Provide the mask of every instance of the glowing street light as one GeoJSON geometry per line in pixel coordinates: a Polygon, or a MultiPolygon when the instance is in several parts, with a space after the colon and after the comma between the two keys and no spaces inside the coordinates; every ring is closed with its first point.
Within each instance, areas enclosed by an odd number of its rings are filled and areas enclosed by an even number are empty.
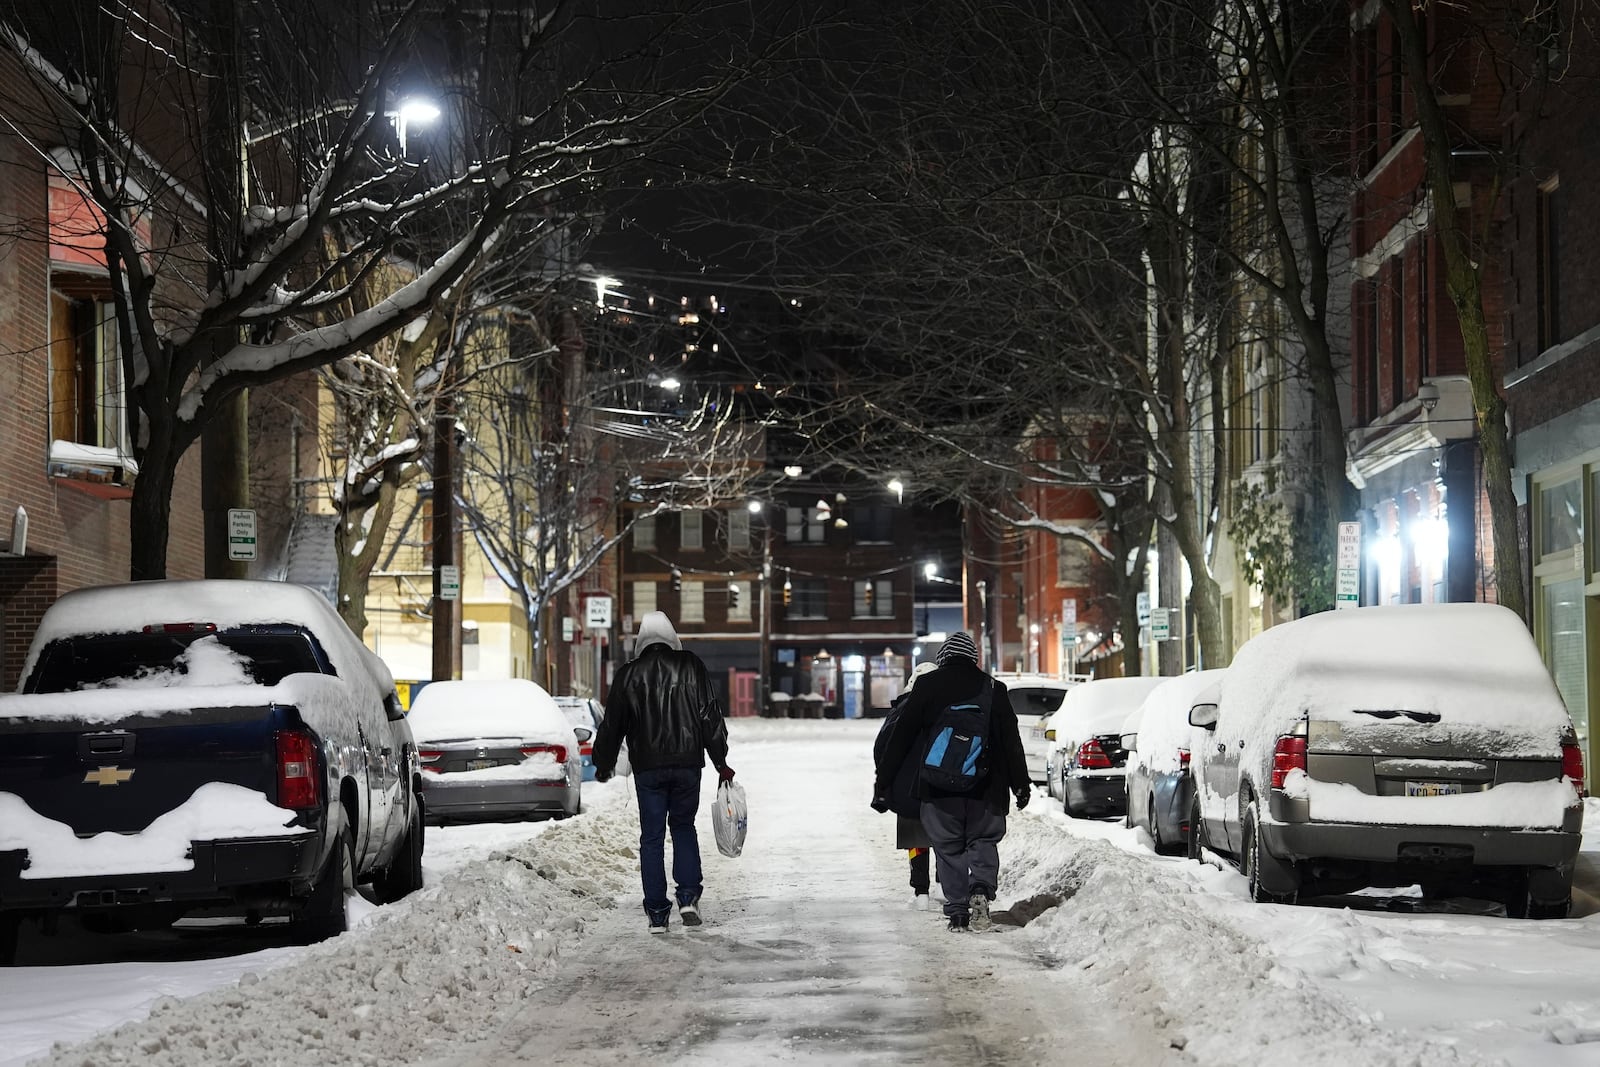
{"type": "Polygon", "coordinates": [[[798,465],[788,465],[783,468],[784,475],[791,478],[799,478],[803,473],[803,468],[798,465]]]}
{"type": "Polygon", "coordinates": [[[925,563],[923,568],[924,578],[931,580],[936,577],[939,567],[937,563],[931,561],[925,563]]]}
{"type": "Polygon", "coordinates": [[[677,378],[668,376],[659,382],[660,388],[670,391],[675,391],[679,389],[681,384],[677,378]]]}
{"type": "Polygon", "coordinates": [[[747,504],[748,511],[752,514],[758,514],[762,512],[763,508],[763,503],[759,500],[752,499],[747,504]]]}
{"type": "Polygon", "coordinates": [[[896,494],[897,502],[903,502],[903,494],[905,487],[901,479],[894,477],[887,484],[887,488],[896,494]]]}
{"type": "Polygon", "coordinates": [[[596,304],[603,307],[608,290],[619,284],[619,279],[601,275],[592,280],[596,290],[596,304]]]}

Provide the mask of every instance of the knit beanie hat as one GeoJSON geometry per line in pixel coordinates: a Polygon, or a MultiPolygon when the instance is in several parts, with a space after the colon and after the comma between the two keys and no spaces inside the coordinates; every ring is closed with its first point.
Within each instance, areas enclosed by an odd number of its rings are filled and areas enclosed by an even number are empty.
{"type": "Polygon", "coordinates": [[[976,665],[978,658],[978,650],[972,637],[964,631],[956,631],[941,646],[936,655],[936,661],[942,667],[954,659],[965,659],[976,665]]]}

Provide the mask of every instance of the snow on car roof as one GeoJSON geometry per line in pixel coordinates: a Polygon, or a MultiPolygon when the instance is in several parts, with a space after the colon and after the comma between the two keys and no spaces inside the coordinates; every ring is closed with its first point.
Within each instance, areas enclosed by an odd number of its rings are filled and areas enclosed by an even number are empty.
{"type": "Polygon", "coordinates": [[[384,693],[393,689],[393,679],[384,663],[357,638],[322,595],[309,587],[287,582],[253,580],[203,579],[139,582],[80,589],[63,595],[47,609],[34,637],[20,678],[28,678],[42,649],[52,640],[72,636],[139,632],[143,627],[177,623],[211,623],[223,630],[246,625],[303,625],[316,637],[337,673],[347,678],[364,674],[384,693]]]}
{"type": "Polygon", "coordinates": [[[553,698],[538,684],[525,679],[443,680],[426,685],[416,696],[407,720],[417,743],[486,738],[512,738],[549,743],[571,744],[574,729],[553,698]]]}
{"type": "Polygon", "coordinates": [[[1214,669],[1189,673],[1166,679],[1148,694],[1141,706],[1133,760],[1139,765],[1158,771],[1172,772],[1179,768],[1179,749],[1190,749],[1197,728],[1189,725],[1188,714],[1196,703],[1215,703],[1225,670],[1214,669]]]}
{"type": "Polygon", "coordinates": [[[1076,736],[1120,732],[1130,712],[1136,709],[1150,691],[1169,679],[1158,677],[1128,677],[1123,678],[1096,679],[1070,688],[1060,708],[1050,720],[1050,727],[1060,732],[1068,729],[1076,736]]]}
{"type": "Polygon", "coordinates": [[[1321,613],[1276,626],[1247,642],[1228,669],[1221,686],[1218,740],[1245,739],[1258,751],[1304,716],[1367,725],[1381,722],[1361,711],[1404,711],[1438,714],[1440,726],[1500,731],[1522,739],[1525,747],[1557,754],[1562,733],[1571,725],[1567,711],[1526,626],[1516,614],[1496,604],[1460,604],[1383,606],[1321,613]]]}

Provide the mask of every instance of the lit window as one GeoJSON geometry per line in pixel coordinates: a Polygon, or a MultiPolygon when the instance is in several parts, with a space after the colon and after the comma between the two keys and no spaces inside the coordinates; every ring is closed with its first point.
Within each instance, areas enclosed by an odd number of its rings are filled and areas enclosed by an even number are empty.
{"type": "Polygon", "coordinates": [[[633,597],[633,612],[636,618],[640,618],[646,613],[658,610],[657,606],[656,583],[652,581],[636,581],[632,583],[633,597]]]}
{"type": "Polygon", "coordinates": [[[632,533],[632,544],[635,549],[646,550],[654,550],[656,546],[656,518],[653,514],[636,519],[632,533]]]}
{"type": "Polygon", "coordinates": [[[703,529],[702,516],[699,511],[686,511],[679,513],[680,525],[680,548],[687,550],[699,550],[703,548],[703,529]]]}
{"type": "Polygon", "coordinates": [[[683,581],[680,596],[680,621],[688,623],[701,623],[705,622],[704,605],[704,584],[700,581],[683,581]]]}

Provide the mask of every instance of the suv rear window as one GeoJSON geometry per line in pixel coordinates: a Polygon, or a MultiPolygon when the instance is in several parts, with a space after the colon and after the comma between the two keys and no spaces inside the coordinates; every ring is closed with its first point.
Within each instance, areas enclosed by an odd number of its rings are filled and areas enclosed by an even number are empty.
{"type": "Polygon", "coordinates": [[[1019,687],[1006,690],[1013,710],[1019,717],[1049,715],[1058,710],[1065,695],[1065,690],[1061,689],[1038,687],[1019,687]]]}
{"type": "Polygon", "coordinates": [[[249,677],[254,683],[271,687],[292,673],[333,673],[324,668],[317,648],[309,633],[296,629],[278,631],[254,629],[217,632],[159,632],[80,636],[55,640],[46,646],[24,690],[29,693],[69,692],[102,687],[163,672],[184,675],[183,657],[193,642],[211,638],[234,654],[249,677]]]}

